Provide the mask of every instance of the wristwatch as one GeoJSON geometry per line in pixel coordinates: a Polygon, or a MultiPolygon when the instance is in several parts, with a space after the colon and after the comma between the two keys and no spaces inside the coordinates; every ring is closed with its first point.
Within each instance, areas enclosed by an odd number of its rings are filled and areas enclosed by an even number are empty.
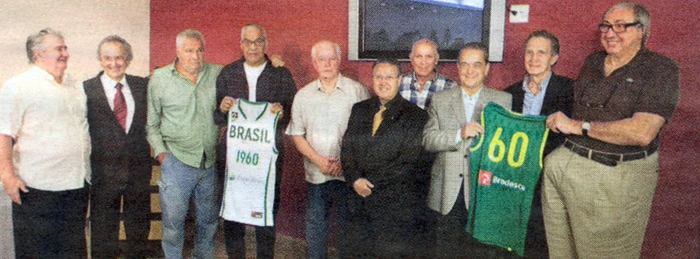
{"type": "Polygon", "coordinates": [[[582,135],[587,137],[588,135],[588,131],[590,130],[591,126],[590,122],[583,122],[581,128],[582,126],[582,135]]]}

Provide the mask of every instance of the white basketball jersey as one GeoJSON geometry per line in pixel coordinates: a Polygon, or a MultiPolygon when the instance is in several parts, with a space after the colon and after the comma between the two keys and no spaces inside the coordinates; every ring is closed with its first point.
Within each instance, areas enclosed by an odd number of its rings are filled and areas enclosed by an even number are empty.
{"type": "Polygon", "coordinates": [[[270,111],[272,104],[263,102],[250,102],[239,98],[237,104],[233,106],[229,112],[229,121],[226,136],[227,142],[226,175],[223,202],[221,212],[221,217],[227,220],[258,226],[273,226],[273,207],[276,170],[275,163],[278,155],[278,151],[275,146],[275,132],[278,114],[270,111]]]}

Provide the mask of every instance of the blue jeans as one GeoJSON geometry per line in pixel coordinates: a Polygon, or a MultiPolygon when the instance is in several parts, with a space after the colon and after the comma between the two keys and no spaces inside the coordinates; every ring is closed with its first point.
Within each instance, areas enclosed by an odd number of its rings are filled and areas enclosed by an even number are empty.
{"type": "Polygon", "coordinates": [[[182,163],[169,152],[161,167],[161,178],[159,182],[160,202],[162,210],[162,216],[163,234],[162,245],[166,259],[183,259],[184,228],[185,220],[188,210],[189,202],[192,196],[195,207],[196,219],[196,228],[193,254],[193,258],[214,258],[214,236],[217,230],[220,205],[217,197],[221,191],[215,167],[207,169],[191,167],[182,163]]]}
{"type": "MultiPolygon", "coordinates": [[[[344,182],[337,180],[333,180],[320,184],[313,184],[307,183],[306,229],[307,255],[308,258],[327,258],[327,251],[328,221],[333,202],[335,201],[340,220],[340,236],[344,236],[345,225],[347,221],[347,207],[346,202],[349,189],[344,182]]],[[[344,250],[344,246],[341,242],[340,247],[340,253],[343,254],[344,250]]]]}

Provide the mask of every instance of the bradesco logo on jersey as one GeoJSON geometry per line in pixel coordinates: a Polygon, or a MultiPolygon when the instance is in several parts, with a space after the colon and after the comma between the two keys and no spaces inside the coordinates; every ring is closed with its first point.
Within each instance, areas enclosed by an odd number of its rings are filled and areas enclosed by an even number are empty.
{"type": "Polygon", "coordinates": [[[493,176],[493,173],[482,169],[479,172],[479,185],[490,188],[491,184],[495,184],[500,185],[505,187],[523,192],[526,190],[525,186],[519,183],[513,182],[512,181],[500,178],[497,176],[493,176]]]}
{"type": "Polygon", "coordinates": [[[492,177],[492,172],[486,171],[482,169],[482,170],[479,171],[479,184],[483,186],[489,187],[491,185],[492,177]]]}

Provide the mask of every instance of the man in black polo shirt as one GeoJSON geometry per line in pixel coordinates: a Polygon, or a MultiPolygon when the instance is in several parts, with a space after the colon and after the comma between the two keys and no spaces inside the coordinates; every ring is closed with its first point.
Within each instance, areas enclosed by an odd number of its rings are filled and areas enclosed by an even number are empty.
{"type": "Polygon", "coordinates": [[[639,258],[658,177],[658,158],[659,134],[674,112],[679,100],[679,68],[672,60],[646,49],[645,45],[650,29],[649,13],[644,7],[634,3],[620,3],[607,10],[599,27],[604,52],[595,53],[588,58],[575,85],[575,101],[571,118],[559,112],[548,117],[547,125],[553,132],[569,134],[563,146],[551,153],[546,160],[543,181],[543,210],[551,258],[639,258]]]}

